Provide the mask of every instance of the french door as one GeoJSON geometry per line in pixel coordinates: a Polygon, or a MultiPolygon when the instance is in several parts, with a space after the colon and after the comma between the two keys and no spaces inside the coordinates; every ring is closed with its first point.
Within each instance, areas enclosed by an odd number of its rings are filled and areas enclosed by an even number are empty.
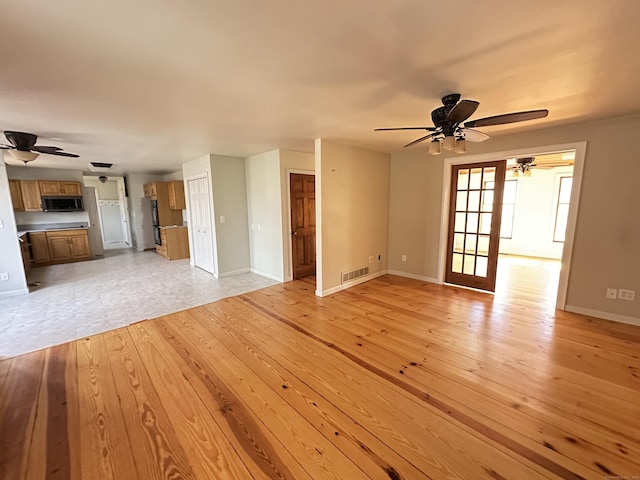
{"type": "Polygon", "coordinates": [[[506,161],[496,161],[452,166],[447,256],[447,266],[445,276],[445,282],[491,291],[495,290],[501,217],[506,161]]]}

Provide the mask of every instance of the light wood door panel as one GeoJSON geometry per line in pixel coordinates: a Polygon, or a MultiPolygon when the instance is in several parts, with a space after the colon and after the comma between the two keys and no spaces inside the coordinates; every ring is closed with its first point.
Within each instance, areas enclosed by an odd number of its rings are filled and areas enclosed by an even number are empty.
{"type": "Polygon", "coordinates": [[[458,165],[452,166],[447,258],[445,282],[491,291],[495,290],[498,254],[501,213],[506,160],[490,162],[458,165]]]}
{"type": "Polygon", "coordinates": [[[298,279],[310,275],[315,275],[316,269],[316,241],[315,194],[315,176],[304,174],[290,174],[290,191],[291,207],[293,278],[298,279]]]}
{"type": "Polygon", "coordinates": [[[24,207],[24,211],[42,211],[41,199],[41,195],[39,186],[39,182],[35,180],[20,180],[20,185],[24,207]]]}
{"type": "Polygon", "coordinates": [[[71,250],[68,236],[53,236],[47,235],[48,245],[49,245],[50,259],[53,261],[67,260],[71,258],[71,250]]]}
{"type": "Polygon", "coordinates": [[[60,181],[60,191],[61,195],[68,196],[82,196],[81,186],[80,182],[72,181],[60,181]]]}
{"type": "Polygon", "coordinates": [[[21,212],[24,211],[24,203],[22,198],[22,194],[20,186],[20,180],[9,180],[9,185],[11,198],[14,212],[15,211],[21,212]]]}
{"type": "Polygon", "coordinates": [[[68,236],[70,240],[69,244],[72,258],[85,258],[90,256],[90,250],[87,231],[81,234],[68,236]]]}

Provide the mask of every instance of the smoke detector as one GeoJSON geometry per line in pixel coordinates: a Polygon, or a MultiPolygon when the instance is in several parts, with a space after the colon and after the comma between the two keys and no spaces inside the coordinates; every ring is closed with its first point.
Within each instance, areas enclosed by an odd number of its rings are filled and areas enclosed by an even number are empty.
{"type": "Polygon", "coordinates": [[[107,172],[113,165],[112,163],[92,162],[91,162],[89,166],[89,170],[93,172],[107,172]]]}

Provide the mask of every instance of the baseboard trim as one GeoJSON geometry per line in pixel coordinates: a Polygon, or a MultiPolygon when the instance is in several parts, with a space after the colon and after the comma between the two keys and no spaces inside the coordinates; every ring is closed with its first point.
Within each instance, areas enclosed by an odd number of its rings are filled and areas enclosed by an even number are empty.
{"type": "Polygon", "coordinates": [[[15,290],[4,292],[0,292],[0,297],[8,297],[13,296],[24,295],[29,294],[29,290],[28,288],[24,288],[22,289],[15,290]]]}
{"type": "Polygon", "coordinates": [[[251,268],[249,271],[256,274],[266,277],[275,281],[282,283],[284,282],[282,277],[278,277],[278,276],[266,273],[256,269],[251,268]]]}
{"type": "Polygon", "coordinates": [[[318,290],[315,291],[315,295],[320,297],[324,297],[352,287],[357,285],[368,281],[388,273],[386,270],[385,270],[361,277],[355,280],[322,291],[318,290]]]}
{"type": "Polygon", "coordinates": [[[239,269],[227,272],[222,272],[218,274],[218,278],[221,278],[233,276],[241,274],[250,272],[251,270],[248,268],[242,268],[244,269],[239,269]]]}
{"type": "Polygon", "coordinates": [[[387,273],[412,279],[424,281],[431,283],[437,284],[441,284],[444,282],[439,281],[437,278],[424,276],[396,270],[388,270],[387,273]]]}
{"type": "Polygon", "coordinates": [[[640,318],[631,317],[617,314],[570,305],[566,305],[565,310],[567,311],[584,315],[618,322],[638,326],[640,326],[640,318]]]}

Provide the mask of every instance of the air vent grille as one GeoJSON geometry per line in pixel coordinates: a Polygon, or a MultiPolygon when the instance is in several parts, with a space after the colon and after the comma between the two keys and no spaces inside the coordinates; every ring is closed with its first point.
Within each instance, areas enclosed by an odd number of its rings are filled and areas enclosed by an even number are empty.
{"type": "Polygon", "coordinates": [[[342,283],[346,283],[347,282],[365,275],[369,274],[369,267],[364,267],[348,272],[343,272],[342,275],[342,283]]]}

